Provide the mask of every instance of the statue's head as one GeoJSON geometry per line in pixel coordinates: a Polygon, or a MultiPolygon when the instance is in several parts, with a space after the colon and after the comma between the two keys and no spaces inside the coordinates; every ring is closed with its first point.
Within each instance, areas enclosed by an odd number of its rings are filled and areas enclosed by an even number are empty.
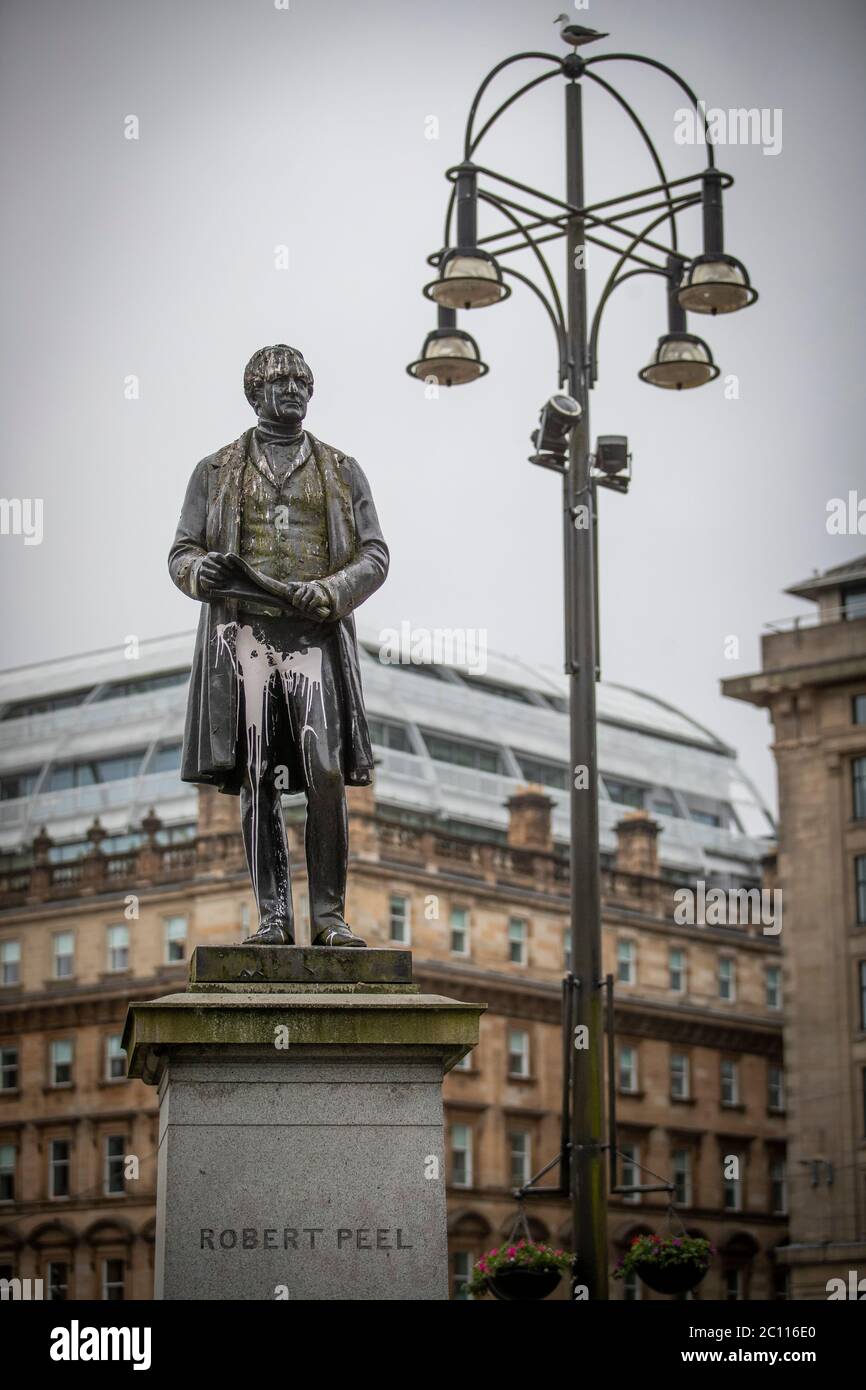
{"type": "Polygon", "coordinates": [[[244,391],[250,404],[260,419],[279,421],[303,421],[313,390],[314,383],[312,372],[299,351],[283,343],[259,349],[251,358],[244,371],[244,391]]]}

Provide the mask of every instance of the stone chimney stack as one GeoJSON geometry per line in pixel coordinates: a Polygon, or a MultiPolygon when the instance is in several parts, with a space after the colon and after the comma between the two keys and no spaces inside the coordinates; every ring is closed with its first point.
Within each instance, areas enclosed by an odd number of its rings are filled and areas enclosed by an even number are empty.
{"type": "Polygon", "coordinates": [[[519,789],[506,803],[509,813],[507,843],[510,848],[553,852],[553,840],[551,814],[554,802],[539,785],[528,785],[519,789]]]}
{"type": "Polygon", "coordinates": [[[658,877],[658,857],[657,838],[660,831],[659,826],[645,810],[636,810],[627,813],[616,826],[617,844],[615,867],[621,872],[654,877],[658,877]]]}

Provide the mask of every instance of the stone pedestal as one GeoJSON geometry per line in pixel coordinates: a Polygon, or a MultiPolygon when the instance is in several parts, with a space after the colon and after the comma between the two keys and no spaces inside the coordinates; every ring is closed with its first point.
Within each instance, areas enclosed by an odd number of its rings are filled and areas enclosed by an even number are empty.
{"type": "Polygon", "coordinates": [[[482,1006],[421,994],[411,978],[411,953],[386,950],[239,946],[195,949],[188,992],[130,1006],[124,1038],[130,1073],[158,1087],[160,1104],[155,1297],[159,1299],[436,1300],[448,1297],[445,1200],[446,1156],[441,1093],[442,1075],[476,1044],[482,1006]]]}

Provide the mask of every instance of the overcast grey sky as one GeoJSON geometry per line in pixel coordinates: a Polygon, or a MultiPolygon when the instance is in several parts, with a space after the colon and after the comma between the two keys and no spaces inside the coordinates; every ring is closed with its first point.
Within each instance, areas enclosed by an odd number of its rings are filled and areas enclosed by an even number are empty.
{"type": "MultiPolygon", "coordinates": [[[[429,400],[404,371],[435,319],[419,289],[431,275],[424,258],[441,243],[447,167],[461,158],[464,117],[480,77],[501,58],[523,47],[558,52],[557,0],[363,0],[290,0],[286,11],[269,0],[7,0],[2,9],[3,362],[3,496],[45,499],[43,544],[0,535],[4,667],[192,628],[197,610],[171,586],[164,561],[192,465],[252,423],[240,379],[251,351],[270,340],[299,345],[317,376],[307,424],[320,437],[355,455],[369,476],[392,555],[391,577],[362,612],[365,626],[484,627],[492,647],[538,661],[561,664],[561,517],[558,480],[525,462],[540,405],[556,386],[551,330],[535,298],[519,287],[506,304],[463,316],[491,367],[489,378],[429,400]],[[288,246],[289,270],[275,269],[274,246],[288,246]],[[139,118],[140,139],[123,138],[127,116],[139,118]],[[140,378],[140,399],[125,399],[127,376],[140,378]],[[430,115],[439,119],[439,139],[426,139],[430,115]]],[[[720,697],[719,679],[756,668],[762,623],[804,608],[780,590],[864,550],[863,537],[827,535],[826,502],[860,487],[864,294],[862,269],[865,7],[854,0],[663,0],[594,0],[574,18],[612,33],[604,48],[649,53],[681,71],[710,106],[782,109],[782,151],[773,158],[756,146],[719,147],[718,163],[738,180],[726,199],[727,250],[746,261],[761,297],[756,307],[720,321],[693,318],[725,373],[737,373],[740,399],[726,400],[722,382],[675,397],[636,379],[665,324],[662,282],[644,276],[616,293],[604,322],[592,431],[629,434],[636,476],[629,498],[602,495],[601,550],[603,675],[667,698],[735,744],[767,796],[774,789],[766,716],[720,697]],[[740,637],[740,660],[725,659],[725,639],[740,637]]],[[[563,82],[554,79],[513,107],[483,148],[484,162],[564,197],[563,82]]],[[[655,182],[643,145],[608,96],[586,91],[587,197],[595,200],[655,182]]],[[[679,92],[660,74],[622,63],[604,69],[650,126],[673,178],[704,167],[702,151],[673,143],[679,92]]],[[[591,250],[590,284],[596,295],[611,259],[591,250]]],[[[496,86],[496,100],[543,68],[539,64],[496,86]]],[[[698,217],[684,220],[685,249],[700,251],[698,217]]]]}

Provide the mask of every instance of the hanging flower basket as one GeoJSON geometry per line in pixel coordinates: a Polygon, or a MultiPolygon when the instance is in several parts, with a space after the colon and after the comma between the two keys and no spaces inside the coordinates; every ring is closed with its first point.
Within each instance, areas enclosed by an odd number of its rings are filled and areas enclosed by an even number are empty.
{"type": "Polygon", "coordinates": [[[572,1256],[564,1250],[558,1250],[527,1239],[522,1239],[515,1244],[509,1243],[488,1251],[473,1267],[472,1276],[464,1290],[475,1298],[490,1294],[501,1301],[537,1301],[548,1297],[559,1284],[563,1273],[571,1267],[572,1256]]]}
{"type": "Polygon", "coordinates": [[[614,1278],[622,1278],[634,1271],[653,1292],[671,1296],[680,1295],[695,1289],[706,1275],[714,1249],[707,1239],[685,1235],[677,1236],[640,1235],[634,1238],[629,1249],[614,1270],[614,1278]]]}

